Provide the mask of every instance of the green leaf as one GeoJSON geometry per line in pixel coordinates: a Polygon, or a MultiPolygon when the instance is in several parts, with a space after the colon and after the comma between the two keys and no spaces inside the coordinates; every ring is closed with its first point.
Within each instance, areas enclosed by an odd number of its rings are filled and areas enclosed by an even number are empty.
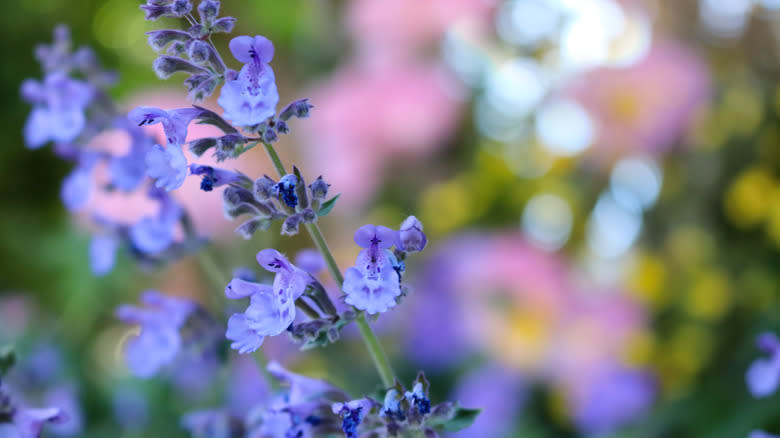
{"type": "Polygon", "coordinates": [[[0,376],[4,375],[10,368],[12,368],[16,361],[15,353],[13,348],[11,345],[0,348],[0,376]]]}
{"type": "Polygon", "coordinates": [[[322,204],[317,214],[320,218],[328,214],[333,208],[337,200],[340,196],[340,194],[337,194],[337,195],[323,203],[322,204]]]}
{"type": "Polygon", "coordinates": [[[452,418],[441,424],[442,429],[449,432],[455,432],[467,428],[472,425],[472,424],[481,411],[481,409],[469,409],[457,407],[452,418]]]}

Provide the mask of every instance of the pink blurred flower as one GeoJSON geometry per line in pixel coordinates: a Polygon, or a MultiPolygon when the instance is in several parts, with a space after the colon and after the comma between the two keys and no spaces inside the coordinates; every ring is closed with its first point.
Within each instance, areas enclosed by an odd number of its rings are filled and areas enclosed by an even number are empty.
{"type": "Polygon", "coordinates": [[[710,78],[707,65],[692,51],[678,44],[667,42],[655,44],[643,59],[626,68],[600,68],[585,74],[574,81],[564,92],[579,101],[590,113],[597,125],[598,132],[593,153],[603,160],[609,161],[623,154],[635,152],[659,155],[669,151],[686,131],[692,121],[697,110],[707,101],[710,90],[710,78]]]}
{"type": "Polygon", "coordinates": [[[361,57],[405,57],[425,49],[432,44],[436,44],[450,26],[465,23],[473,27],[489,28],[492,23],[491,19],[497,0],[395,0],[391,1],[379,0],[352,0],[348,7],[348,27],[358,47],[361,57]]]}
{"type": "Polygon", "coordinates": [[[394,160],[396,164],[412,160],[418,160],[430,154],[441,146],[456,124],[460,103],[454,96],[453,90],[457,90],[454,80],[436,66],[393,65],[382,68],[352,66],[338,72],[311,92],[311,100],[316,107],[310,119],[300,126],[305,130],[308,163],[307,168],[311,175],[322,175],[333,186],[332,191],[342,193],[340,204],[361,204],[371,196],[381,181],[384,169],[394,160]]]}

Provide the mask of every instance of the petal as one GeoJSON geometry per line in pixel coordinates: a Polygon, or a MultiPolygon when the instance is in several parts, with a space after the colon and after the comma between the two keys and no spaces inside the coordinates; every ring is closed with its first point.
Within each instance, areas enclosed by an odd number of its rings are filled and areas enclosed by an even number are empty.
{"type": "Polygon", "coordinates": [[[91,168],[86,168],[79,166],[66,176],[62,185],[60,195],[65,207],[70,211],[76,211],[85,206],[90,197],[92,185],[91,172],[91,168]]]}
{"type": "Polygon", "coordinates": [[[257,253],[256,258],[258,263],[265,269],[271,272],[279,272],[283,270],[290,270],[291,268],[290,263],[283,254],[272,248],[268,248],[257,253]]]}
{"type": "Polygon", "coordinates": [[[235,341],[231,344],[231,348],[236,349],[241,354],[251,353],[257,350],[263,343],[264,337],[259,335],[248,327],[245,315],[241,314],[234,314],[229,318],[226,334],[227,339],[235,341]]]}
{"type": "Polygon", "coordinates": [[[239,36],[232,39],[229,44],[229,48],[235,59],[242,63],[246,64],[252,62],[252,58],[250,52],[253,42],[253,38],[248,36],[239,36]]]}
{"type": "Polygon", "coordinates": [[[169,117],[167,111],[154,107],[141,106],[131,110],[128,114],[128,119],[138,125],[149,125],[158,123],[169,117]]]}
{"type": "Polygon", "coordinates": [[[746,381],[749,389],[752,395],[757,398],[766,397],[773,394],[777,389],[780,382],[780,362],[762,358],[754,361],[750,366],[746,374],[746,381]]]}
{"type": "Polygon", "coordinates": [[[370,225],[365,225],[357,229],[354,235],[354,240],[357,245],[363,248],[367,248],[371,245],[372,241],[376,235],[376,226],[369,224],[370,225]]]}
{"type": "Polygon", "coordinates": [[[42,146],[52,138],[50,111],[43,107],[34,107],[29,116],[24,127],[24,136],[27,147],[31,149],[36,149],[42,146]]]}
{"type": "Polygon", "coordinates": [[[119,244],[119,238],[114,234],[105,234],[103,235],[95,235],[90,242],[89,251],[90,265],[93,273],[97,276],[102,276],[110,272],[114,265],[116,256],[116,252],[119,244]]]}
{"type": "Polygon", "coordinates": [[[260,284],[243,280],[239,278],[233,278],[227,286],[225,290],[225,295],[231,299],[238,299],[247,297],[256,294],[272,294],[272,288],[268,285],[260,284]]]}

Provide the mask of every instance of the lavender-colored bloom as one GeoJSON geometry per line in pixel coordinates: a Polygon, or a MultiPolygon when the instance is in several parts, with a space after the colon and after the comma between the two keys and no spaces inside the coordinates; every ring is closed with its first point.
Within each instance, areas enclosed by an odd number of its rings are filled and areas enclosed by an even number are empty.
{"type": "Polygon", "coordinates": [[[154,145],[151,151],[147,153],[145,160],[148,175],[155,180],[155,186],[168,191],[174,190],[182,185],[187,175],[187,162],[180,145],[169,144],[164,147],[160,145],[154,145]]]}
{"type": "Polygon", "coordinates": [[[79,162],[75,169],[68,175],[64,178],[61,190],[61,198],[64,204],[69,211],[75,211],[84,207],[88,200],[91,193],[93,184],[91,176],[94,167],[98,160],[98,155],[86,152],[79,155],[79,162]]]}
{"type": "Polygon", "coordinates": [[[91,269],[94,275],[99,277],[107,274],[113,267],[115,263],[117,249],[119,245],[119,239],[116,234],[111,233],[107,234],[98,234],[93,237],[90,243],[89,250],[89,256],[91,269]]]}
{"type": "Polygon", "coordinates": [[[780,384],[780,341],[774,333],[767,332],[760,334],[757,340],[757,344],[759,348],[770,355],[768,358],[760,358],[755,360],[748,369],[746,375],[746,381],[749,389],[752,395],[757,398],[762,398],[772,395],[777,389],[780,384]]]}
{"type": "Polygon", "coordinates": [[[763,431],[759,430],[753,430],[748,437],[749,438],[780,438],[780,436],[767,433],[763,431]]]}
{"type": "Polygon", "coordinates": [[[325,262],[323,256],[316,250],[311,248],[307,248],[297,252],[295,259],[295,264],[302,269],[310,274],[315,275],[325,269],[325,262]]]}
{"type": "Polygon", "coordinates": [[[163,367],[172,362],[178,353],[182,342],[179,331],[195,308],[195,303],[187,299],[167,296],[157,291],[150,290],[143,293],[140,300],[147,308],[141,308],[129,305],[122,305],[117,310],[117,318],[126,323],[141,325],[141,333],[127,342],[125,349],[125,358],[128,366],[132,373],[139,377],[146,378],[153,376],[163,367]]]}
{"type": "Polygon", "coordinates": [[[357,244],[365,249],[360,252],[353,267],[348,268],[345,272],[345,278],[342,289],[346,295],[345,302],[370,314],[381,313],[395,306],[397,297],[401,294],[398,272],[393,268],[397,265],[396,257],[387,249],[398,244],[398,232],[382,226],[366,225],[355,231],[354,239],[357,244]]]}
{"type": "Polygon", "coordinates": [[[120,190],[126,192],[130,192],[136,189],[142,182],[146,174],[146,156],[150,151],[154,144],[149,136],[144,135],[143,131],[135,126],[129,125],[125,119],[119,122],[124,130],[131,136],[131,145],[129,151],[124,155],[111,157],[108,166],[112,185],[120,190]]]}
{"type": "Polygon", "coordinates": [[[265,336],[275,336],[286,330],[295,319],[295,302],[304,292],[311,279],[310,275],[288,262],[282,254],[272,249],[266,249],[257,254],[258,263],[267,270],[276,273],[272,286],[254,283],[235,278],[226,286],[225,293],[228,298],[235,299],[250,297],[250,304],[244,313],[232,315],[228,322],[227,338],[234,341],[230,346],[243,354],[255,351],[262,345],[265,336]]]}
{"type": "Polygon", "coordinates": [[[68,421],[67,416],[58,408],[47,408],[35,409],[17,408],[12,419],[12,425],[0,426],[0,431],[3,437],[16,438],[39,438],[44,424],[48,422],[56,424],[68,421]]]}
{"type": "Polygon", "coordinates": [[[222,88],[218,103],[225,111],[223,116],[239,126],[250,126],[259,124],[275,114],[275,109],[279,100],[278,92],[273,71],[268,63],[272,60],[274,52],[273,44],[266,38],[262,36],[239,36],[231,40],[229,47],[234,57],[239,61],[245,64],[240,71],[236,79],[228,82],[222,88]]]}
{"type": "Polygon", "coordinates": [[[77,393],[74,387],[70,385],[61,385],[47,392],[45,396],[45,404],[49,406],[57,406],[69,421],[53,424],[49,429],[54,435],[67,437],[80,435],[83,429],[83,416],[77,393]]]}
{"type": "Polygon", "coordinates": [[[200,187],[202,191],[211,191],[214,187],[218,187],[223,185],[236,183],[241,184],[251,184],[252,182],[248,177],[238,172],[234,172],[223,169],[193,163],[189,165],[191,175],[202,175],[202,179],[200,187]]]}
{"type": "Polygon", "coordinates": [[[166,146],[156,145],[147,154],[145,160],[148,175],[156,180],[155,185],[168,191],[178,188],[182,185],[187,174],[187,162],[182,150],[182,146],[186,139],[188,126],[202,111],[195,108],[182,108],[168,111],[153,107],[142,107],[134,108],[128,115],[129,119],[140,126],[162,123],[166,137],[166,146]]]}
{"type": "Polygon", "coordinates": [[[422,251],[426,245],[427,241],[426,235],[423,232],[423,224],[414,216],[409,216],[401,225],[399,232],[400,243],[399,248],[403,251],[409,253],[422,251]]]}
{"type": "Polygon", "coordinates": [[[453,437],[465,438],[470,437],[497,437],[508,436],[514,425],[514,421],[518,414],[522,410],[525,399],[525,388],[517,372],[497,365],[487,365],[471,372],[465,376],[459,381],[452,398],[469,407],[480,407],[482,411],[471,426],[466,430],[455,433],[453,437]]]}
{"type": "Polygon", "coordinates": [[[281,178],[279,182],[274,186],[274,190],[276,197],[284,202],[289,208],[295,208],[298,203],[298,198],[296,192],[296,187],[298,180],[297,176],[293,174],[287,174],[281,178]]]}
{"type": "Polygon", "coordinates": [[[644,371],[621,368],[604,369],[599,377],[594,379],[575,402],[574,413],[576,423],[579,428],[593,434],[605,434],[616,430],[627,423],[634,420],[651,406],[655,397],[655,380],[644,371]]]}
{"type": "Polygon", "coordinates": [[[188,413],[182,417],[181,424],[183,428],[188,430],[193,437],[198,438],[229,438],[232,436],[231,431],[231,417],[226,411],[219,409],[208,409],[188,413]]]}
{"type": "Polygon", "coordinates": [[[181,216],[181,209],[178,205],[167,193],[154,190],[152,190],[151,196],[156,197],[160,200],[160,208],[157,216],[147,216],[142,218],[130,227],[129,232],[130,239],[135,249],[147,254],[155,254],[164,250],[172,243],[174,236],[174,229],[181,216]]]}
{"type": "Polygon", "coordinates": [[[339,402],[332,404],[332,411],[333,413],[342,417],[342,430],[347,438],[358,438],[358,427],[367,413],[371,410],[373,404],[370,400],[364,399],[360,399],[350,401],[345,403],[339,402]]]}
{"type": "Polygon", "coordinates": [[[86,123],[84,111],[94,96],[94,89],[87,83],[72,79],[62,72],[52,72],[47,75],[42,84],[32,79],[26,80],[22,85],[21,91],[23,98],[34,106],[28,118],[24,128],[25,141],[28,147],[34,149],[41,146],[51,139],[57,142],[68,142],[73,140],[80,134],[86,123]]]}
{"type": "Polygon", "coordinates": [[[289,386],[289,390],[286,399],[286,403],[290,405],[298,405],[318,399],[346,400],[346,394],[341,390],[327,382],[297,374],[285,369],[277,362],[273,361],[268,364],[267,369],[272,376],[281,382],[289,386]]]}

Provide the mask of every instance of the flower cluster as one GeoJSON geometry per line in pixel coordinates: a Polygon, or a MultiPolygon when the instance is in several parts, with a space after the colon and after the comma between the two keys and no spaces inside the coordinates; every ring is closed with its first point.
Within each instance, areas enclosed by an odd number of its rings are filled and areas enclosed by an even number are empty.
{"type": "Polygon", "coordinates": [[[284,175],[277,181],[266,175],[257,179],[253,182],[243,175],[225,170],[202,166],[196,169],[192,168],[192,174],[203,174],[201,188],[215,186],[215,177],[220,177],[223,184],[230,184],[223,192],[223,210],[226,218],[231,219],[244,215],[250,216],[235,231],[244,238],[249,240],[257,230],[267,230],[275,220],[282,220],[281,234],[291,236],[299,233],[300,225],[315,223],[318,217],[326,215],[332,208],[338,196],[325,200],[329,186],[320,175],[308,188],[300,171],[294,166],[294,173],[284,175]]]}
{"type": "Polygon", "coordinates": [[[235,18],[219,16],[220,1],[201,0],[196,9],[190,0],[148,0],[141,8],[149,21],[162,17],[182,18],[189,24],[186,29],[165,29],[148,32],[149,44],[160,54],[152,66],[161,79],[179,72],[187,74],[184,85],[195,103],[217,93],[222,115],[199,106],[169,109],[141,105],[125,116],[117,112],[103,89],[109,75],[100,70],[89,56],[69,53],[63,35],[57,34],[54,46],[40,49],[46,76],[43,82],[25,82],[21,93],[34,107],[26,129],[28,145],[33,148],[54,140],[57,153],[77,164],[63,184],[62,197],[69,210],[84,207],[96,182],[96,167],[105,164],[111,176],[105,190],[141,191],[159,207],[156,212],[129,223],[94,214],[101,229],[89,247],[95,273],[110,271],[118,248],[124,244],[137,260],[153,264],[203,249],[203,239],[196,236],[186,211],[174,200],[172,192],[181,187],[188,175],[199,177],[204,193],[223,186],[223,212],[226,219],[249,216],[236,230],[246,240],[280,220],[282,235],[296,235],[303,224],[321,255],[302,254],[293,265],[281,252],[270,248],[257,252],[257,263],[275,276],[271,284],[258,283],[253,274],[238,270],[223,292],[228,299],[250,299],[246,309],[225,321],[189,299],[171,297],[150,289],[141,295],[142,307],[122,304],[115,313],[120,321],[139,327],[124,345],[125,360],[131,373],[145,379],[166,371],[174,382],[184,379],[189,386],[211,381],[219,355],[223,327],[231,348],[244,355],[260,348],[265,338],[286,332],[303,350],[336,342],[343,327],[354,322],[360,329],[385,387],[378,399],[384,398],[384,405],[369,397],[351,401],[345,392],[329,384],[294,374],[272,362],[267,371],[290,389],[263,401],[243,419],[218,408],[191,413],[181,421],[195,436],[213,437],[242,436],[284,437],[327,436],[343,432],[347,437],[420,435],[437,436],[437,431],[463,429],[475,415],[448,403],[431,407],[427,382],[421,374],[409,392],[393,381],[393,374],[364,314],[376,315],[395,307],[408,290],[402,282],[407,255],[423,250],[427,243],[421,222],[410,215],[397,230],[368,224],[356,230],[354,240],[362,249],[343,277],[318,227],[318,219],[331,212],[339,195],[328,198],[329,185],[321,175],[309,184],[295,165],[289,173],[272,146],[280,134],[288,134],[290,118],[306,118],[313,107],[306,98],[293,101],[277,113],[279,94],[271,64],[275,46],[265,36],[238,36],[229,41],[229,50],[241,66],[234,71],[225,63],[210,36],[233,31],[235,18]],[[197,158],[210,151],[219,162],[236,158],[262,143],[279,175],[277,179],[265,175],[255,179],[236,171],[188,162],[183,148],[187,147],[197,158]],[[91,144],[97,135],[111,130],[125,131],[131,140],[129,152],[121,156],[94,149],[91,144]],[[339,311],[316,275],[326,265],[349,308],[339,311]],[[210,124],[222,131],[219,136],[187,139],[191,123],[210,124]],[[165,140],[158,143],[140,127],[161,124],[165,140]],[[85,79],[71,79],[71,72],[85,79]]]}
{"type": "MultiPolygon", "coordinates": [[[[53,45],[41,45],[36,51],[44,72],[43,82],[30,79],[23,83],[21,89],[22,97],[34,106],[25,126],[25,140],[29,148],[38,148],[51,141],[58,156],[75,164],[71,173],[65,177],[61,189],[61,198],[66,208],[71,211],[84,210],[95,191],[100,190],[106,193],[117,191],[127,194],[139,191],[147,193],[148,198],[159,203],[158,215],[144,217],[136,222],[112,219],[105,213],[93,211],[94,221],[100,230],[90,245],[90,258],[93,271],[96,275],[106,274],[112,269],[118,247],[125,246],[132,257],[143,263],[152,264],[175,258],[197,246],[198,240],[189,229],[186,238],[176,242],[173,229],[185,223],[184,212],[175,200],[163,192],[145,187],[148,163],[159,166],[159,146],[139,128],[130,123],[125,116],[117,111],[103,88],[113,83],[113,74],[102,69],[90,48],[81,48],[72,53],[69,32],[64,26],[55,29],[53,45]],[[112,153],[101,143],[100,134],[122,132],[131,142],[126,153],[112,153]],[[108,181],[99,180],[96,170],[103,166],[108,172],[108,181]]],[[[180,115],[175,121],[165,120],[169,142],[182,140],[187,128],[180,119],[191,115],[180,115]]],[[[155,121],[159,121],[163,116],[158,112],[155,121]]]]}

